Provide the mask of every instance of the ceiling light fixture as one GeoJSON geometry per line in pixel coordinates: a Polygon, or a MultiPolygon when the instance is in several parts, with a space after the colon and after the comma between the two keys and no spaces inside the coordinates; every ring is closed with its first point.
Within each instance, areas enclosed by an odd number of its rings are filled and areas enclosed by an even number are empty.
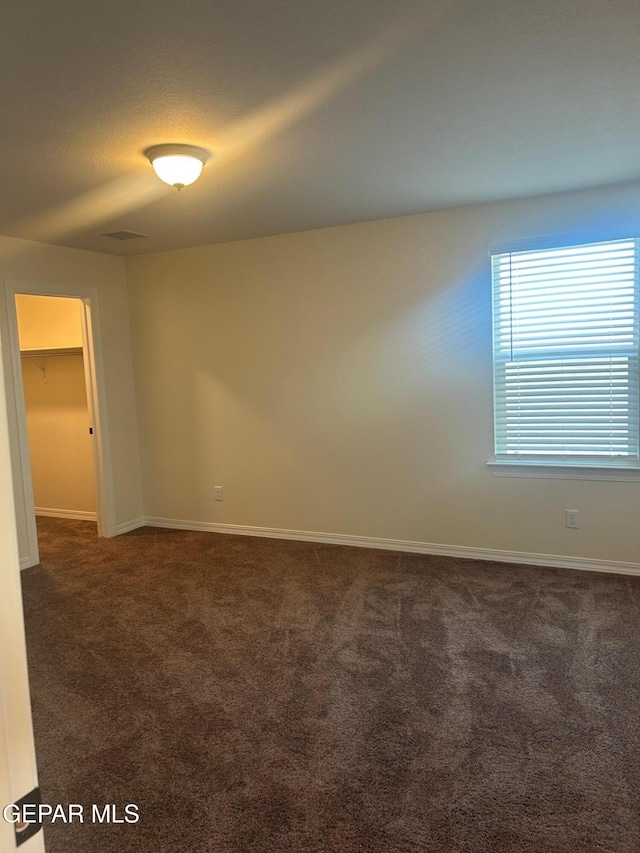
{"type": "Polygon", "coordinates": [[[159,178],[179,190],[195,182],[200,175],[204,165],[211,157],[210,151],[196,146],[183,144],[161,144],[150,148],[144,152],[159,178]]]}

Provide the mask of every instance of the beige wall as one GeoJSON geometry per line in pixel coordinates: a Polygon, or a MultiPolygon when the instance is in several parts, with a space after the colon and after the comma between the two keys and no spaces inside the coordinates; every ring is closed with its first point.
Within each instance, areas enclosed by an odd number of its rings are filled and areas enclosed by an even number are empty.
{"type": "MultiPolygon", "coordinates": [[[[0,277],[5,280],[91,287],[97,289],[99,305],[99,322],[103,347],[104,374],[107,397],[107,414],[113,467],[117,524],[123,525],[139,517],[142,511],[135,400],[131,359],[130,336],[124,264],[121,258],[0,236],[0,277]]],[[[0,339],[3,343],[3,362],[7,387],[8,416],[12,448],[16,447],[16,429],[15,402],[11,389],[10,362],[5,344],[8,335],[4,297],[0,302],[0,339]]],[[[17,476],[15,480],[20,555],[26,554],[27,544],[24,508],[17,476]]]]}
{"type": "Polygon", "coordinates": [[[636,562],[640,555],[639,513],[640,483],[495,478],[485,466],[492,455],[492,389],[489,245],[506,240],[568,231],[578,239],[601,239],[640,233],[639,185],[497,204],[131,258],[127,260],[146,511],[147,516],[371,536],[443,544],[636,562]],[[581,510],[581,529],[565,529],[565,508],[581,510]],[[214,503],[213,486],[225,487],[225,501],[214,503]]]}
{"type": "Polygon", "coordinates": [[[86,394],[82,355],[65,355],[38,359],[31,357],[23,358],[22,369],[35,506],[48,511],[96,512],[96,491],[92,445],[89,433],[90,422],[86,394]]]}
{"type": "Polygon", "coordinates": [[[82,337],[81,300],[22,294],[17,294],[15,298],[21,349],[42,349],[60,347],[83,347],[82,337]]]}

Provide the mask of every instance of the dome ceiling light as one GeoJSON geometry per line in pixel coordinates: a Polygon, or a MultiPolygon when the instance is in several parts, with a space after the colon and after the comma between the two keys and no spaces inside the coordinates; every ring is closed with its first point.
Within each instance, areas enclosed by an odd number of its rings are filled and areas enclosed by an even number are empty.
{"type": "Polygon", "coordinates": [[[204,165],[211,157],[210,152],[194,145],[177,144],[164,144],[153,146],[144,152],[151,163],[156,173],[161,180],[179,190],[195,182],[200,175],[204,165]]]}

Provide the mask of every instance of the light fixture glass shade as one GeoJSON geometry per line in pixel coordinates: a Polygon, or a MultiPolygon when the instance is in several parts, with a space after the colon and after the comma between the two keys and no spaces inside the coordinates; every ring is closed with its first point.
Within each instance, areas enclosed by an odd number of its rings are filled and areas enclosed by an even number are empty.
{"type": "Polygon", "coordinates": [[[203,165],[200,161],[191,157],[183,156],[164,156],[154,160],[152,165],[159,178],[168,184],[183,187],[192,184],[200,175],[202,171],[203,165]]]}
{"type": "Polygon", "coordinates": [[[159,178],[168,184],[180,189],[195,182],[200,175],[204,165],[210,157],[209,151],[195,146],[175,144],[167,144],[154,147],[145,152],[159,178]]]}

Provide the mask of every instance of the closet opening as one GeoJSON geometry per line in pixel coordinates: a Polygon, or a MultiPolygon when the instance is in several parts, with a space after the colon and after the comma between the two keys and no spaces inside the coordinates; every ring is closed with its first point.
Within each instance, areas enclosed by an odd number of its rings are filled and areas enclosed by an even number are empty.
{"type": "MultiPolygon", "coordinates": [[[[24,294],[15,294],[21,368],[35,514],[36,518],[71,519],[92,523],[83,525],[82,534],[97,535],[97,506],[96,477],[93,448],[93,425],[90,413],[84,358],[83,323],[83,305],[80,299],[24,294]]],[[[55,529],[55,522],[41,522],[40,529],[55,529]]]]}
{"type": "Polygon", "coordinates": [[[28,551],[21,559],[21,568],[39,563],[38,526],[43,535],[49,536],[73,527],[83,536],[112,536],[115,532],[113,492],[106,422],[105,394],[100,348],[97,298],[94,289],[7,282],[7,313],[17,431],[14,465],[18,476],[17,506],[22,505],[28,551]]]}

